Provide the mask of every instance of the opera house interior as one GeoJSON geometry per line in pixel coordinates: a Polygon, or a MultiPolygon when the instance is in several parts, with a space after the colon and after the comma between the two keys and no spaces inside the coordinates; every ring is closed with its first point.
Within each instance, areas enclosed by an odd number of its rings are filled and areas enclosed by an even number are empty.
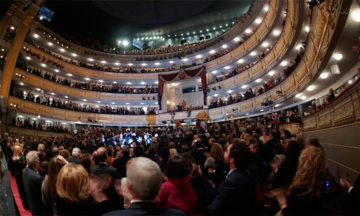
{"type": "Polygon", "coordinates": [[[0,143],[0,215],[35,216],[91,215],[98,216],[145,215],[360,215],[360,0],[90,0],[1,0],[0,5],[0,143]]]}

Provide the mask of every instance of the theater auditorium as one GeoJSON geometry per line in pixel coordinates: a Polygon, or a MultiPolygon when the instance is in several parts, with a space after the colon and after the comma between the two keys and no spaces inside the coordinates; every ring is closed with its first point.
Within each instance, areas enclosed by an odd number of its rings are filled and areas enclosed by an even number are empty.
{"type": "Polygon", "coordinates": [[[146,216],[223,215],[360,215],[360,0],[115,0],[1,0],[0,7],[0,216],[103,216],[142,215],[146,216]]]}

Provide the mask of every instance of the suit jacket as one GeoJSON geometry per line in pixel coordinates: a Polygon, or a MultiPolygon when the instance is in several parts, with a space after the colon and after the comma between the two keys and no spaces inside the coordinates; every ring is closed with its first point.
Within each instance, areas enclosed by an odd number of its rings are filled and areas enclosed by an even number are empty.
{"type": "Polygon", "coordinates": [[[91,174],[98,175],[102,175],[104,174],[112,176],[112,177],[114,181],[118,179],[119,179],[119,174],[116,168],[112,167],[107,164],[99,164],[91,168],[91,174]]]}
{"type": "Polygon", "coordinates": [[[43,180],[41,176],[31,167],[28,167],[23,170],[23,179],[24,187],[29,206],[31,211],[34,216],[39,215],[52,215],[52,211],[46,207],[42,201],[41,185],[43,180]]]}
{"type": "Polygon", "coordinates": [[[127,209],[116,211],[109,212],[103,215],[104,216],[121,216],[119,215],[129,216],[133,215],[156,216],[166,215],[171,216],[185,216],[184,212],[175,209],[157,208],[153,202],[134,202],[136,203],[131,203],[130,207],[127,209]]]}
{"type": "Polygon", "coordinates": [[[125,156],[119,159],[115,159],[114,162],[113,167],[116,168],[119,174],[119,177],[122,178],[126,177],[126,166],[127,162],[131,159],[129,156],[125,156]]]}
{"type": "Polygon", "coordinates": [[[359,211],[360,201],[360,174],[359,176],[355,182],[352,189],[348,195],[344,204],[342,212],[343,215],[360,215],[360,209],[359,211]]]}
{"type": "Polygon", "coordinates": [[[223,183],[221,183],[217,191],[217,195],[210,205],[207,206],[206,213],[212,215],[250,215],[254,213],[254,206],[256,202],[255,189],[252,178],[249,174],[245,172],[241,172],[235,169],[225,180],[223,183]]]}
{"type": "Polygon", "coordinates": [[[66,159],[69,163],[78,164],[80,164],[80,159],[74,156],[71,157],[66,159]]]}

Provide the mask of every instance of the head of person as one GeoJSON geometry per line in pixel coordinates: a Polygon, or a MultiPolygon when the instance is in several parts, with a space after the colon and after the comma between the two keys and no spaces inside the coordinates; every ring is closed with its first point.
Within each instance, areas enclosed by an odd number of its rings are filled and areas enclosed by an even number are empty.
{"type": "Polygon", "coordinates": [[[321,191],[323,187],[326,173],[326,167],[325,154],[323,149],[312,146],[309,146],[302,151],[299,159],[299,163],[298,168],[293,181],[290,187],[291,188],[298,186],[306,188],[308,190],[304,193],[317,197],[321,197],[321,191]]]}
{"type": "Polygon", "coordinates": [[[301,150],[300,143],[298,141],[294,140],[289,140],[291,141],[287,141],[284,146],[284,151],[285,155],[289,158],[298,158],[301,152],[301,150]]]}
{"type": "Polygon", "coordinates": [[[170,179],[172,178],[181,179],[189,175],[189,171],[187,168],[187,166],[186,161],[181,158],[177,156],[173,156],[175,157],[170,158],[167,164],[165,173],[168,178],[170,179]]]}
{"type": "Polygon", "coordinates": [[[39,144],[37,148],[38,153],[45,153],[45,145],[43,144],[39,144]]]}
{"type": "Polygon", "coordinates": [[[30,151],[26,154],[26,158],[27,166],[33,168],[37,170],[38,169],[39,169],[40,162],[38,156],[37,152],[35,151],[30,151]]]}
{"type": "Polygon", "coordinates": [[[170,149],[170,158],[172,158],[178,156],[178,153],[176,149],[175,148],[171,148],[173,149],[170,149]]]}
{"type": "Polygon", "coordinates": [[[273,129],[271,129],[269,135],[270,133],[270,138],[273,139],[278,139],[278,135],[277,130],[273,129]]]}
{"type": "Polygon", "coordinates": [[[107,151],[105,147],[101,147],[97,149],[97,157],[98,161],[103,163],[107,161],[108,156],[107,151]]]}
{"type": "Polygon", "coordinates": [[[132,158],[131,162],[127,168],[127,188],[131,195],[134,200],[154,200],[157,196],[162,184],[162,174],[160,168],[156,163],[151,160],[147,158],[142,157],[132,158]]]}
{"type": "Polygon", "coordinates": [[[217,143],[216,143],[214,144],[213,144],[211,148],[210,155],[211,157],[217,160],[219,160],[223,161],[224,159],[224,153],[223,149],[221,145],[217,143]]]}
{"type": "Polygon", "coordinates": [[[225,164],[226,162],[229,166],[231,170],[235,168],[240,171],[244,171],[248,168],[249,164],[249,149],[245,142],[243,140],[241,143],[237,144],[233,144],[229,145],[225,153],[224,154],[225,164]]]}
{"type": "Polygon", "coordinates": [[[60,151],[60,155],[64,157],[65,158],[69,158],[70,157],[70,153],[67,149],[63,149],[61,150],[60,151]]]}
{"type": "Polygon", "coordinates": [[[329,94],[333,94],[334,93],[334,89],[332,88],[329,89],[329,94]]]}
{"type": "Polygon", "coordinates": [[[249,149],[250,153],[254,154],[258,152],[258,145],[256,143],[252,143],[249,145],[249,149]]]}
{"type": "Polygon", "coordinates": [[[209,140],[209,144],[211,147],[214,143],[215,145],[215,139],[211,138],[209,140]]]}
{"type": "Polygon", "coordinates": [[[204,165],[205,168],[208,169],[215,169],[215,159],[211,157],[208,157],[205,162],[204,165]]]}
{"type": "Polygon", "coordinates": [[[142,157],[144,154],[144,150],[143,146],[139,145],[137,145],[134,149],[134,157],[142,157]]]}
{"type": "Polygon", "coordinates": [[[83,155],[82,153],[80,160],[80,164],[84,167],[87,172],[90,172],[91,166],[91,155],[88,153],[84,153],[83,155]]]}
{"type": "Polygon", "coordinates": [[[130,155],[130,149],[129,145],[124,145],[122,149],[122,155],[125,157],[129,157],[130,155]]]}
{"type": "Polygon", "coordinates": [[[74,164],[70,163],[61,168],[57,178],[56,187],[57,195],[62,199],[69,203],[76,204],[84,202],[87,198],[89,193],[89,179],[88,174],[82,165],[74,164]]]}
{"type": "Polygon", "coordinates": [[[170,157],[170,151],[168,147],[162,147],[160,150],[160,156],[162,160],[166,162],[170,157]]]}
{"type": "Polygon", "coordinates": [[[80,158],[81,154],[81,150],[79,148],[75,147],[76,148],[73,148],[72,152],[72,156],[79,158],[80,158]]]}
{"type": "Polygon", "coordinates": [[[55,156],[59,155],[60,152],[58,147],[55,147],[52,149],[53,157],[57,157],[55,156]]]}

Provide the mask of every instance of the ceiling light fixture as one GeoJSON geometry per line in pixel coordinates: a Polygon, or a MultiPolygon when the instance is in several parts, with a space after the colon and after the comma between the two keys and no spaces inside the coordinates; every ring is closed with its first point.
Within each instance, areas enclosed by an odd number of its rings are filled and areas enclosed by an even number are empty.
{"type": "Polygon", "coordinates": [[[360,22],[360,10],[357,10],[353,12],[352,15],[353,19],[357,22],[360,22]]]}
{"type": "Polygon", "coordinates": [[[342,59],[343,57],[344,56],[340,53],[334,53],[333,55],[334,59],[338,61],[342,59]]]}
{"type": "Polygon", "coordinates": [[[240,63],[243,63],[244,61],[245,60],[241,59],[236,62],[240,63]]]}
{"type": "Polygon", "coordinates": [[[301,93],[297,93],[299,94],[295,94],[297,95],[294,97],[299,98],[303,95],[301,93]]]}
{"type": "Polygon", "coordinates": [[[215,70],[210,73],[215,74],[217,73],[217,70],[215,70]]]}
{"type": "Polygon", "coordinates": [[[249,34],[250,32],[251,34],[251,28],[250,30],[249,28],[245,30],[245,33],[249,34]]]}
{"type": "Polygon", "coordinates": [[[315,86],[311,85],[306,88],[308,89],[306,90],[311,91],[315,89],[315,86]]]}
{"type": "Polygon", "coordinates": [[[262,20],[263,19],[257,18],[255,21],[256,24],[260,24],[262,20]]]}
{"type": "Polygon", "coordinates": [[[222,48],[226,49],[227,47],[227,45],[225,43],[223,46],[222,44],[222,48]]]}
{"type": "Polygon", "coordinates": [[[327,79],[329,75],[329,73],[327,72],[323,72],[320,76],[321,79],[327,79]]]}
{"type": "Polygon", "coordinates": [[[277,36],[281,33],[280,30],[274,30],[273,33],[274,36],[277,36]]]}
{"type": "Polygon", "coordinates": [[[254,51],[250,53],[250,56],[255,56],[256,54],[256,52],[254,51]]]}
{"type": "Polygon", "coordinates": [[[258,80],[255,80],[255,82],[259,83],[263,80],[260,79],[256,79],[258,80]]]}

